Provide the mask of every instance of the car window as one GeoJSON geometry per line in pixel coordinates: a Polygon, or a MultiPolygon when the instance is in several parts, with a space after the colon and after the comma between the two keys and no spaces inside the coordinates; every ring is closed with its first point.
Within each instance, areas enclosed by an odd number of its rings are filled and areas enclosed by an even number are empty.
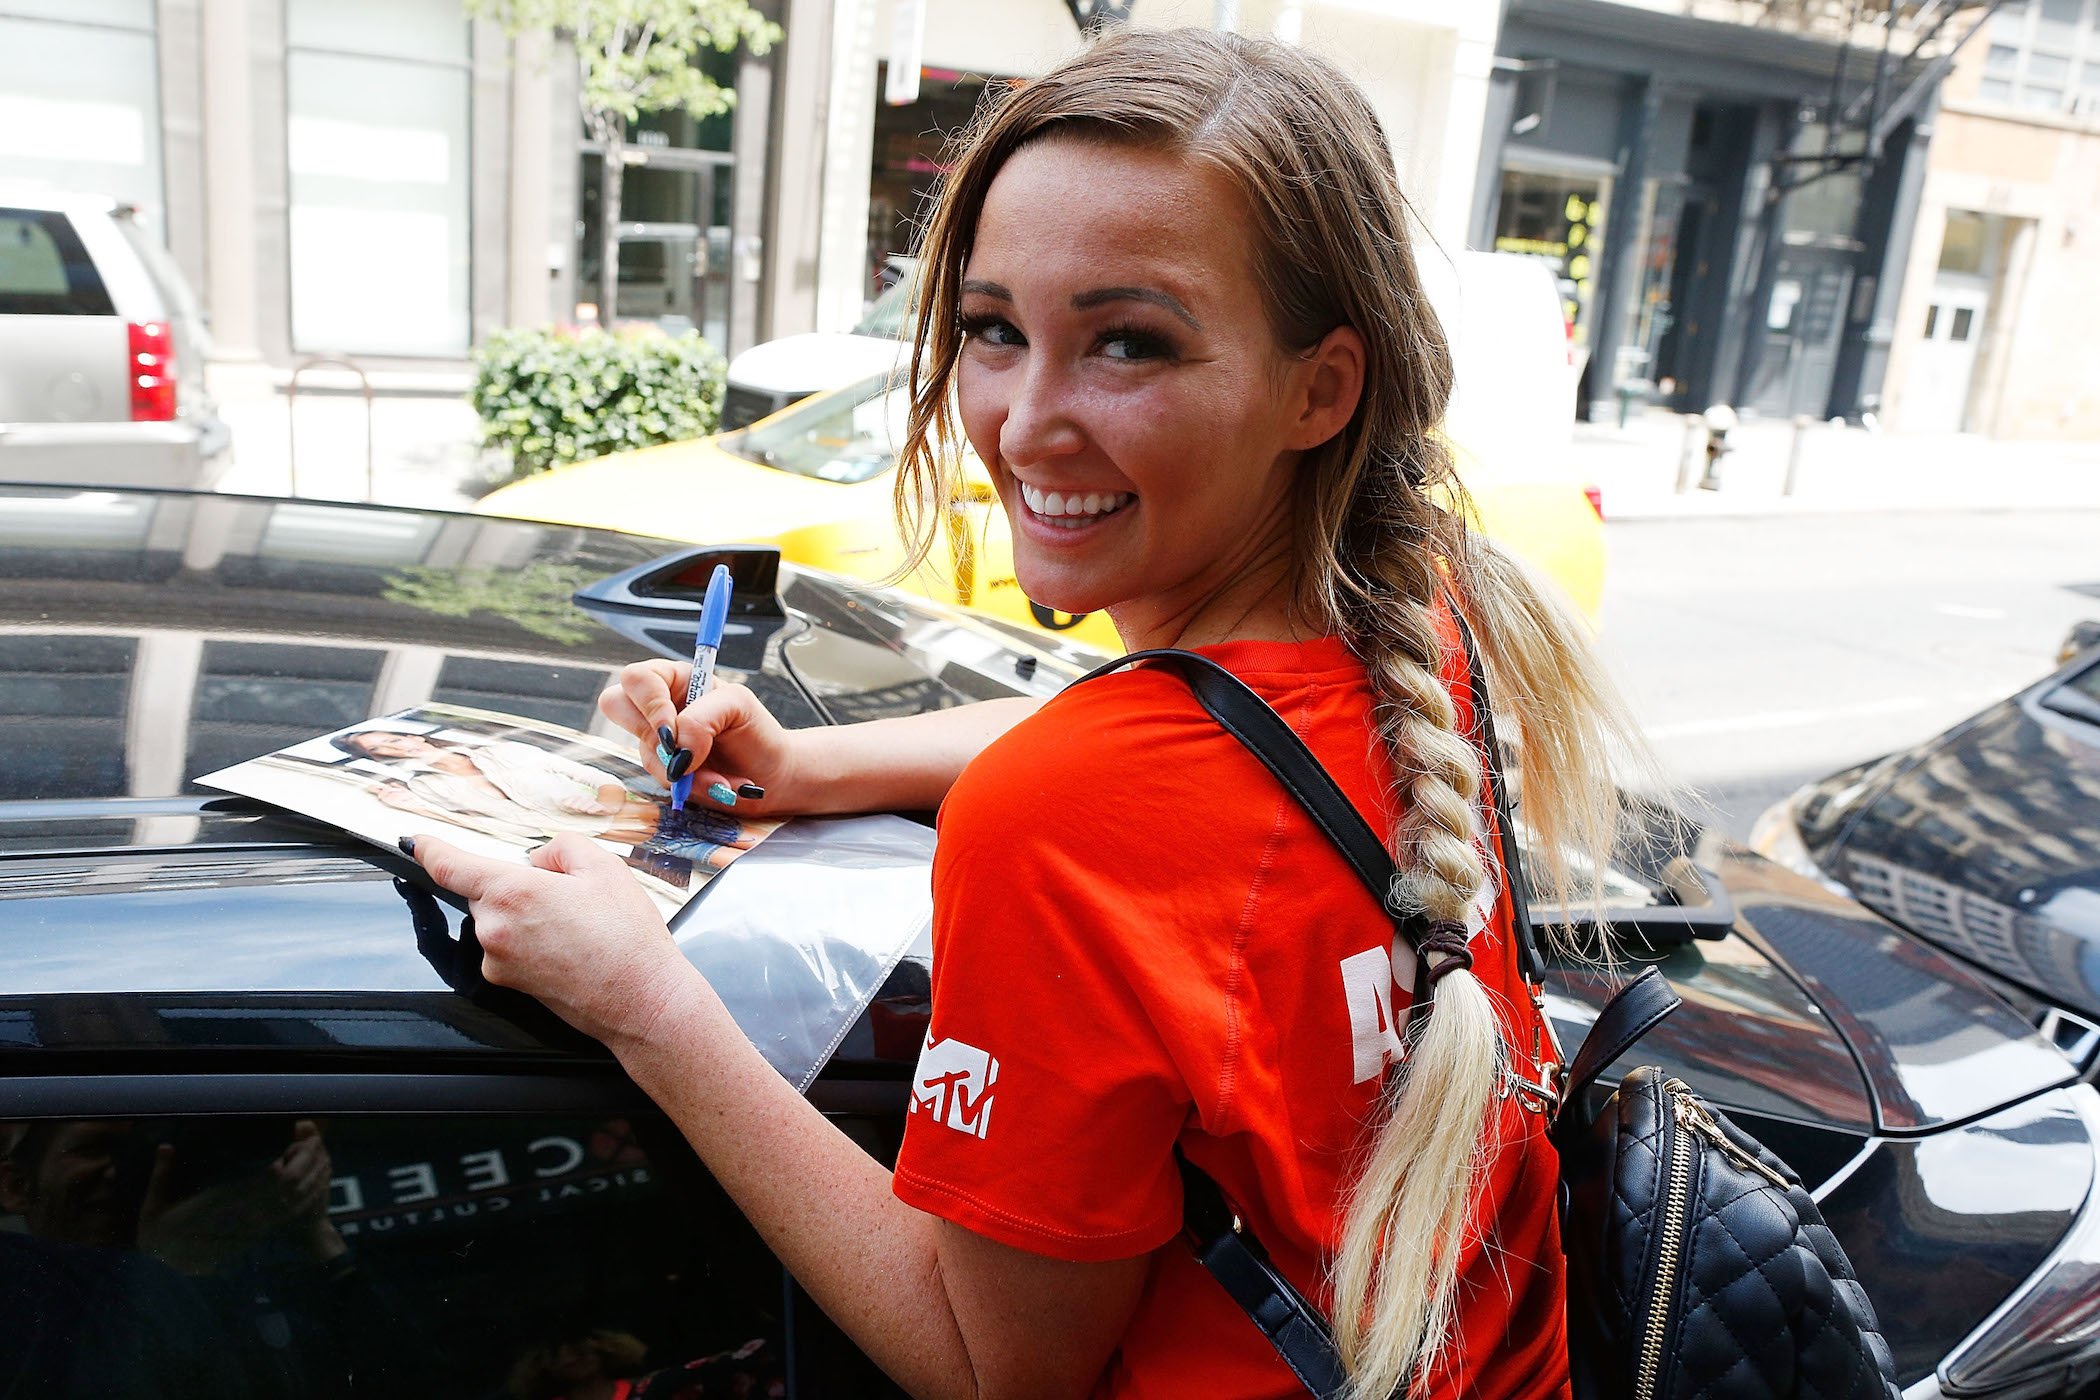
{"type": "Polygon", "coordinates": [[[738,455],[777,469],[838,484],[852,484],[872,479],[893,467],[897,445],[901,441],[903,395],[890,393],[887,375],[873,377],[862,384],[808,401],[758,425],[725,444],[738,455]]]}
{"type": "Polygon", "coordinates": [[[853,329],[854,334],[863,336],[902,339],[906,334],[906,319],[910,310],[911,298],[916,285],[917,259],[892,259],[886,269],[897,275],[898,280],[877,297],[862,319],[853,329]]]}
{"type": "Polygon", "coordinates": [[[551,1400],[600,1379],[637,1381],[635,1400],[787,1395],[791,1362],[805,1372],[792,1394],[897,1394],[792,1289],[782,1269],[660,1116],[472,1114],[45,1120],[0,1127],[0,1393],[204,1397],[255,1400],[300,1397],[499,1397],[551,1400]]]}
{"type": "Polygon", "coordinates": [[[0,208],[0,314],[49,315],[114,315],[114,306],[78,235],[65,215],[52,211],[0,208]]]}

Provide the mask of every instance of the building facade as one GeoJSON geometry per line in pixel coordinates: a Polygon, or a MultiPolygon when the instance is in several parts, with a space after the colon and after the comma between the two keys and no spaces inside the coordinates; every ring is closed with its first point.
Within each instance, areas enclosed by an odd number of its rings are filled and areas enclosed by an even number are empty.
{"type": "MultiPolygon", "coordinates": [[[[1720,402],[1756,414],[1856,417],[1877,407],[1923,173],[1931,109],[1929,80],[1869,161],[1859,120],[1879,43],[1874,26],[1832,23],[1815,8],[1693,0],[1511,0],[1502,28],[1470,233],[1475,246],[1535,256],[1552,263],[1561,283],[1573,350],[1582,366],[1579,409],[1596,419],[1648,400],[1692,412],[1720,402]]],[[[1894,67],[1884,93],[1891,100],[1926,70],[1923,56],[1894,67]]],[[[1907,58],[1915,46],[1908,34],[1896,46],[1907,58]]]]}
{"type": "Polygon", "coordinates": [[[1944,86],[1891,355],[1888,401],[1892,425],[1914,431],[1965,431],[2012,439],[2100,440],[2100,344],[2091,333],[2091,309],[2100,305],[2100,4],[2093,0],[2010,0],[1963,55],[1944,86]]]}
{"type": "MultiPolygon", "coordinates": [[[[103,192],[139,204],[210,311],[221,400],[279,387],[309,359],[348,359],[386,385],[456,391],[472,345],[498,326],[591,320],[597,311],[600,151],[582,132],[573,62],[543,41],[512,41],[449,0],[0,0],[0,181],[103,192]]],[[[632,132],[623,176],[617,316],[699,331],[727,353],[787,333],[851,328],[909,250],[948,135],[967,122],[987,84],[1039,74],[1079,45],[1081,28],[1064,0],[758,0],[785,36],[768,54],[705,55],[703,65],[739,99],[722,117],[646,114],[632,132]]],[[[1393,138],[1403,179],[1428,229],[1454,244],[1463,238],[1493,57],[1498,0],[1135,0],[1132,23],[1220,25],[1286,37],[1335,58],[1367,87],[1393,138]]]]}
{"type": "MultiPolygon", "coordinates": [[[[587,319],[595,309],[598,150],[582,134],[573,64],[467,16],[454,0],[0,0],[0,181],[105,193],[139,205],[210,312],[220,396],[237,396],[315,357],[346,358],[396,387],[423,379],[446,393],[459,386],[471,345],[496,327],[587,319]]],[[[701,122],[678,114],[647,116],[637,125],[623,183],[621,316],[700,330],[723,347],[749,342],[757,305],[756,251],[764,202],[770,59],[710,54],[703,61],[723,84],[757,89],[759,102],[701,122]]]]}
{"type": "MultiPolygon", "coordinates": [[[[888,261],[910,250],[949,137],[968,121],[987,85],[1035,76],[1071,53],[1081,40],[1071,6],[1060,0],[791,0],[775,110],[776,187],[768,235],[765,331],[850,329],[895,273],[888,261]],[[916,82],[891,83],[891,67],[916,68],[916,82]]],[[[1367,90],[1393,144],[1402,182],[1428,230],[1453,247],[1463,242],[1493,61],[1500,0],[1134,0],[1127,22],[1152,26],[1197,25],[1286,38],[1336,62],[1367,90]]]]}

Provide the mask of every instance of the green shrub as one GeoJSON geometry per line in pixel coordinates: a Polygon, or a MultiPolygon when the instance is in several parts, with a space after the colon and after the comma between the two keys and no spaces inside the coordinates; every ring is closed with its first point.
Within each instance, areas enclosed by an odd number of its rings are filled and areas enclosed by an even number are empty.
{"type": "Polygon", "coordinates": [[[505,329],[489,336],[474,351],[476,375],[469,397],[481,420],[483,443],[509,454],[516,478],[621,450],[705,436],[715,430],[723,391],[724,364],[720,355],[696,333],[673,338],[649,327],[623,328],[611,335],[596,328],[505,329]]]}

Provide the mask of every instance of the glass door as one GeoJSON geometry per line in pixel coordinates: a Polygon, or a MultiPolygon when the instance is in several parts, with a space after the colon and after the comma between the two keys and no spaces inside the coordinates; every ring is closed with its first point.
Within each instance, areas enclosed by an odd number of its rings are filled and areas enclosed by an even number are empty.
{"type": "MultiPolygon", "coordinates": [[[[730,305],[730,225],[731,165],[727,157],[696,151],[630,148],[621,191],[618,287],[613,316],[620,322],[649,322],[674,335],[696,331],[726,354],[730,305]]],[[[600,155],[587,151],[582,157],[577,296],[581,321],[583,304],[596,305],[600,265],[600,155]]]]}

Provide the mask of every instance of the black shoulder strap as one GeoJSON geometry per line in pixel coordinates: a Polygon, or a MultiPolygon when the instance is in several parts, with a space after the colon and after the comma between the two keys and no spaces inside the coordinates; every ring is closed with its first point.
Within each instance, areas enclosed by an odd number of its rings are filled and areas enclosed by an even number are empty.
{"type": "Polygon", "coordinates": [[[1496,734],[1484,670],[1472,631],[1456,607],[1451,608],[1467,658],[1476,744],[1482,754],[1485,776],[1496,819],[1498,848],[1511,904],[1512,929],[1516,940],[1520,971],[1527,982],[1537,984],[1544,980],[1545,967],[1528,909],[1528,888],[1515,839],[1512,809],[1509,805],[1501,751],[1496,734]]]}
{"type": "Polygon", "coordinates": [[[1194,1254],[1269,1340],[1281,1359],[1311,1394],[1323,1400],[1340,1400],[1348,1381],[1325,1318],[1275,1267],[1256,1238],[1243,1230],[1214,1180],[1186,1160],[1177,1149],[1176,1156],[1183,1182],[1185,1239],[1194,1254]]]}

